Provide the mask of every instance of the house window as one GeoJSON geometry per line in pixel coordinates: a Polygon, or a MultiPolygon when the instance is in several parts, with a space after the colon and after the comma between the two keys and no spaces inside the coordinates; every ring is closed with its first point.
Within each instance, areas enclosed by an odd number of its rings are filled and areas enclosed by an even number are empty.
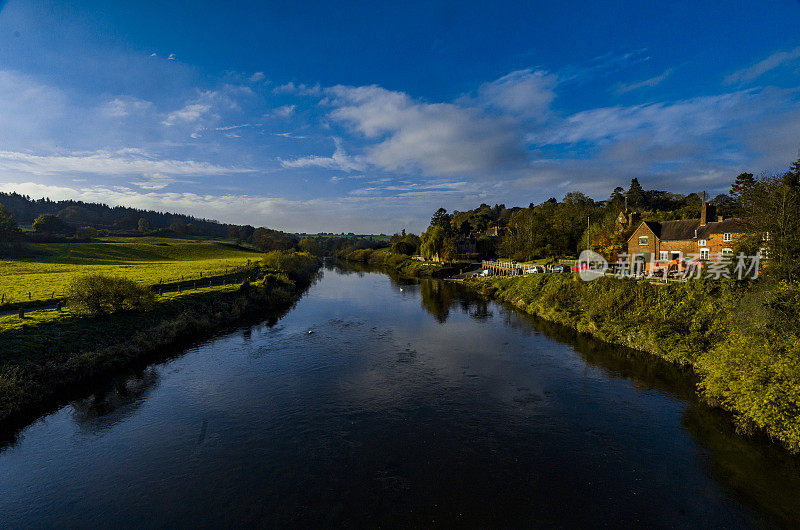
{"type": "Polygon", "coordinates": [[[681,252],[677,251],[672,251],[671,254],[671,259],[677,261],[681,259],[681,252]]]}
{"type": "Polygon", "coordinates": [[[769,259],[769,249],[767,248],[762,248],[759,250],[760,258],[761,260],[765,260],[769,259]]]}
{"type": "Polygon", "coordinates": [[[723,236],[723,240],[724,242],[728,242],[732,241],[732,234],[730,233],[724,233],[723,236]]]}
{"type": "Polygon", "coordinates": [[[710,251],[708,248],[704,248],[700,250],[700,259],[703,260],[709,260],[710,255],[710,251]]]}
{"type": "Polygon", "coordinates": [[[699,241],[698,239],[698,246],[705,246],[707,243],[708,242],[704,239],[700,239],[699,241]]]}
{"type": "Polygon", "coordinates": [[[770,241],[771,237],[771,236],[770,232],[765,232],[763,236],[763,240],[766,241],[770,241]]]}
{"type": "Polygon", "coordinates": [[[648,244],[649,239],[648,236],[640,236],[638,241],[640,246],[647,246],[648,244]]]}
{"type": "Polygon", "coordinates": [[[733,257],[734,253],[732,248],[723,248],[721,252],[721,256],[723,260],[731,260],[733,257]]]}
{"type": "Polygon", "coordinates": [[[659,256],[659,260],[661,261],[665,261],[669,260],[669,252],[667,251],[660,251],[659,256]]]}

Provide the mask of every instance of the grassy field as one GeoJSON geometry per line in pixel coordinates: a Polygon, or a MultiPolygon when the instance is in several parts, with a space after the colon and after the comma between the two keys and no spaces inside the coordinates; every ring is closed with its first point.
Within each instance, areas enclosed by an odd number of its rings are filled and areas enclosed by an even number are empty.
{"type": "Polygon", "coordinates": [[[122,276],[147,285],[165,284],[184,280],[199,279],[201,273],[205,277],[222,275],[235,268],[260,259],[263,254],[219,241],[158,238],[105,238],[95,242],[85,243],[45,243],[29,245],[32,257],[0,261],[0,307],[29,302],[42,302],[65,295],[69,285],[75,277],[96,273],[122,276]]]}

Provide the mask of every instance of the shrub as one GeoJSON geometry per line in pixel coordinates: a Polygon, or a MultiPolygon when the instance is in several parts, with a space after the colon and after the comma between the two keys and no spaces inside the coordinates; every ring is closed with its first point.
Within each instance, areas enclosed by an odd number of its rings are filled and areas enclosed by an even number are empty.
{"type": "Polygon", "coordinates": [[[155,298],[152,292],[146,287],[139,284],[132,280],[125,278],[96,274],[79,278],[73,281],[70,286],[68,299],[71,308],[76,311],[93,315],[108,314],[126,310],[146,311],[152,309],[155,303],[155,298]]]}
{"type": "Polygon", "coordinates": [[[307,253],[277,250],[266,253],[263,259],[263,264],[267,267],[279,272],[286,274],[293,282],[302,283],[308,282],[318,268],[318,260],[307,253]]]}

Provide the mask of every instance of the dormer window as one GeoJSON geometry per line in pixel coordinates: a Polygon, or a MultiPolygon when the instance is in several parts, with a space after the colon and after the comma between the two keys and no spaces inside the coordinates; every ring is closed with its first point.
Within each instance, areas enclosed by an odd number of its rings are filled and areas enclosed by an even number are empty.
{"type": "Polygon", "coordinates": [[[640,246],[647,246],[649,241],[649,240],[648,236],[640,236],[638,240],[640,246]]]}
{"type": "Polygon", "coordinates": [[[724,233],[723,236],[723,240],[724,242],[728,242],[732,241],[732,233],[724,233]]]}
{"type": "Polygon", "coordinates": [[[702,239],[698,240],[698,246],[706,246],[707,242],[705,239],[702,239]]]}

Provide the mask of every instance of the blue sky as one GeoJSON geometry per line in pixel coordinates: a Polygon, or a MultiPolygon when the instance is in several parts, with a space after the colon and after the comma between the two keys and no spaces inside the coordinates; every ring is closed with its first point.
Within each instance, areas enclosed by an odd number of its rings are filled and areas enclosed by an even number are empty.
{"type": "Polygon", "coordinates": [[[458,2],[214,2],[38,2],[13,0],[0,4],[0,190],[183,212],[219,220],[298,231],[393,232],[403,228],[421,231],[435,208],[468,209],[483,202],[525,205],[579,190],[600,200],[635,176],[646,186],[678,192],[725,191],[739,171],[778,172],[799,156],[800,141],[800,4],[797,0],[656,2],[458,2]]]}

